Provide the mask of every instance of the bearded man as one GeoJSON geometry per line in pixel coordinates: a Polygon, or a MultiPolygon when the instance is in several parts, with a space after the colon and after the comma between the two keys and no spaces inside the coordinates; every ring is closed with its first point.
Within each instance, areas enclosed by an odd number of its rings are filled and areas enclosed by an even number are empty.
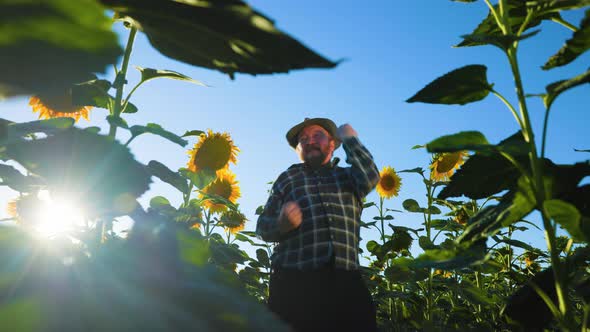
{"type": "Polygon", "coordinates": [[[297,331],[376,331],[375,307],[370,294],[361,277],[358,255],[359,249],[361,215],[364,198],[379,182],[379,172],[370,153],[361,143],[355,130],[348,123],[337,128],[333,121],[323,118],[307,118],[287,131],[286,137],[288,142],[296,151],[302,162],[291,166],[276,179],[265,207],[257,222],[256,233],[265,241],[278,242],[271,257],[272,267],[270,282],[269,308],[297,331]],[[338,158],[332,159],[334,151],[342,144],[349,167],[337,167],[338,158]]]}

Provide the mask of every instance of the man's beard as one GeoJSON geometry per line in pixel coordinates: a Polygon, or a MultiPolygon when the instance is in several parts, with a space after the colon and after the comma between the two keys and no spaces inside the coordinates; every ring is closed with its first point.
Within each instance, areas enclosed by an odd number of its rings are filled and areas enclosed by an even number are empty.
{"type": "Polygon", "coordinates": [[[305,164],[309,166],[310,168],[315,169],[319,168],[323,163],[326,160],[327,154],[318,147],[319,148],[311,148],[307,151],[305,152],[304,156],[304,160],[305,164]],[[311,155],[310,154],[311,151],[317,151],[311,155]]]}

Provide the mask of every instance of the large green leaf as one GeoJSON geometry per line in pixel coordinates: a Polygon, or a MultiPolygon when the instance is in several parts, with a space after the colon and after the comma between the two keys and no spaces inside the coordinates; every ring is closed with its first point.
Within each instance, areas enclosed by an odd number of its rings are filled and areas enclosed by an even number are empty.
{"type": "Polygon", "coordinates": [[[207,86],[207,85],[199,81],[193,79],[183,74],[179,73],[175,71],[167,70],[158,70],[150,68],[145,68],[138,66],[135,67],[140,71],[141,75],[141,81],[142,83],[152,79],[161,78],[165,78],[185,81],[193,83],[199,85],[203,86],[207,86]]]}
{"type": "Polygon", "coordinates": [[[513,35],[492,35],[478,34],[466,35],[462,36],[464,43],[473,43],[479,45],[483,45],[487,44],[495,46],[503,50],[507,50],[514,42],[523,40],[534,36],[540,32],[540,30],[536,30],[531,32],[523,34],[519,36],[513,35]]]}
{"type": "Polygon", "coordinates": [[[528,9],[533,9],[537,15],[541,15],[549,13],[556,13],[560,11],[566,10],[570,10],[582,8],[590,5],[590,0],[561,0],[557,1],[553,0],[535,0],[531,1],[526,1],[526,5],[528,9]]]}
{"type": "Polygon", "coordinates": [[[229,74],[233,78],[235,73],[266,74],[285,72],[295,69],[312,68],[333,68],[336,64],[315,53],[296,40],[276,28],[272,20],[254,10],[242,1],[217,1],[161,0],[157,1],[131,0],[99,0],[105,5],[117,12],[119,16],[131,19],[147,36],[154,47],[163,54],[177,60],[197,66],[213,69],[229,74]]]}
{"type": "MultiPolygon", "coordinates": [[[[463,195],[473,199],[477,199],[486,198],[504,190],[512,188],[515,184],[520,175],[518,169],[509,161],[499,153],[488,154],[476,153],[469,158],[453,176],[447,186],[439,193],[438,198],[445,199],[451,197],[459,197],[463,195]]],[[[495,148],[504,151],[523,163],[528,162],[526,143],[520,131],[499,143],[495,148]]]]}
{"type": "Polygon", "coordinates": [[[481,240],[468,245],[469,244],[457,244],[454,248],[426,250],[416,258],[412,260],[404,259],[398,259],[394,260],[394,267],[396,264],[413,268],[437,268],[447,270],[459,269],[476,264],[480,264],[484,262],[486,257],[486,249],[485,240],[481,240]]]}
{"type": "Polygon", "coordinates": [[[580,225],[581,215],[575,206],[569,203],[556,199],[555,199],[545,201],[543,205],[545,210],[554,221],[566,230],[575,241],[582,242],[588,242],[590,239],[585,237],[580,225]]]}
{"type": "Polygon", "coordinates": [[[514,189],[503,196],[499,204],[485,207],[469,220],[468,225],[463,233],[456,239],[460,242],[472,242],[495,235],[500,230],[519,221],[535,209],[536,201],[532,189],[526,178],[522,177],[518,181],[518,186],[514,189]]]}
{"type": "MultiPolygon", "coordinates": [[[[72,102],[74,105],[91,106],[107,109],[111,109],[115,104],[115,98],[108,93],[108,91],[111,87],[111,83],[109,81],[105,80],[94,79],[83,83],[75,84],[71,87],[72,95],[72,102]]],[[[129,102],[126,106],[123,112],[126,113],[136,113],[138,110],[136,106],[129,102]]]]}
{"type": "Polygon", "coordinates": [[[486,74],[487,68],[482,65],[468,65],[450,72],[436,79],[406,101],[410,103],[415,102],[420,102],[436,104],[458,104],[462,105],[484,99],[489,93],[493,86],[488,83],[486,74]]]}
{"type": "MultiPolygon", "coordinates": [[[[503,38],[514,38],[512,37],[501,37],[504,35],[498,26],[493,14],[492,15],[491,10],[487,16],[468,36],[479,36],[478,39],[474,38],[468,38],[459,43],[456,47],[476,46],[490,44],[490,41],[498,37],[500,41],[503,38]]],[[[510,25],[511,31],[515,32],[519,30],[521,26],[524,22],[527,15],[527,1],[515,0],[507,0],[506,3],[510,18],[510,25]]],[[[561,17],[557,11],[541,11],[537,10],[528,22],[526,27],[523,31],[539,25],[544,20],[557,19],[561,17]]],[[[497,12],[500,11],[497,4],[493,6],[497,12]]],[[[555,3],[560,1],[550,1],[555,3]]]]}
{"type": "Polygon", "coordinates": [[[10,188],[19,192],[29,192],[33,191],[35,187],[39,188],[42,184],[42,182],[39,178],[32,176],[25,176],[19,171],[13,167],[8,165],[0,164],[0,178],[1,180],[0,185],[4,185],[10,187],[10,188]]]}
{"type": "Polygon", "coordinates": [[[547,93],[543,96],[543,100],[546,108],[550,108],[552,104],[559,95],[564,92],[572,88],[586,83],[590,83],[590,69],[584,73],[568,80],[564,80],[558,81],[548,85],[546,88],[547,93]]]}
{"type": "Polygon", "coordinates": [[[11,1],[3,1],[0,6],[0,71],[3,75],[0,79],[0,97],[27,94],[42,94],[65,90],[75,83],[86,81],[88,72],[104,72],[107,66],[117,62],[117,58],[122,52],[115,34],[111,29],[111,20],[106,17],[104,8],[93,0],[56,0],[50,1],[15,0],[11,1]]]}
{"type": "Polygon", "coordinates": [[[585,16],[582,21],[578,30],[574,32],[572,38],[566,41],[565,45],[554,55],[552,56],[542,68],[546,70],[556,67],[565,65],[571,62],[590,48],[590,9],[585,12],[585,16]]]}
{"type": "Polygon", "coordinates": [[[475,150],[473,151],[488,149],[490,148],[490,144],[482,133],[477,131],[466,131],[455,134],[442,136],[432,141],[426,145],[427,150],[432,153],[441,152],[452,152],[466,150],[475,150]]]}
{"type": "Polygon", "coordinates": [[[136,199],[147,190],[151,181],[143,165],[137,162],[127,148],[107,137],[78,129],[72,128],[43,139],[16,143],[9,146],[6,155],[21,164],[31,173],[42,177],[52,193],[56,195],[63,194],[82,206],[86,207],[90,215],[96,214],[111,213],[116,215],[129,213],[126,207],[133,208],[136,199]]]}
{"type": "Polygon", "coordinates": [[[153,160],[148,163],[147,168],[151,175],[158,177],[161,180],[171,185],[177,189],[181,192],[185,194],[189,194],[190,192],[186,179],[179,175],[179,173],[173,171],[163,164],[155,160],[153,160]]]}
{"type": "Polygon", "coordinates": [[[159,124],[153,123],[149,123],[144,126],[139,125],[135,125],[129,128],[131,132],[133,138],[145,133],[149,133],[160,136],[167,139],[172,142],[184,147],[189,143],[179,136],[162,128],[159,124]]]}

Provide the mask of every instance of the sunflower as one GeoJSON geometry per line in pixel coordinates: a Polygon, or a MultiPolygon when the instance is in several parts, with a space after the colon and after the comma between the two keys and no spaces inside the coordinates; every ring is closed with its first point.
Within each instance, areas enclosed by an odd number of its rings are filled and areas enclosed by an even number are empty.
{"type": "Polygon", "coordinates": [[[221,215],[220,220],[221,225],[227,229],[230,233],[234,234],[244,229],[245,228],[245,224],[247,220],[244,214],[238,211],[231,210],[227,210],[221,215]]]}
{"type": "Polygon", "coordinates": [[[465,163],[465,160],[468,155],[467,151],[456,151],[458,152],[442,153],[438,153],[434,155],[431,163],[429,167],[431,170],[431,174],[430,176],[431,180],[442,181],[448,181],[454,173],[461,165],[465,163]]]}
{"type": "Polygon", "coordinates": [[[465,226],[467,223],[469,219],[469,216],[467,212],[462,208],[457,212],[457,213],[455,216],[454,221],[459,224],[465,226]]]}
{"type": "Polygon", "coordinates": [[[88,121],[89,119],[89,111],[93,108],[90,106],[82,106],[73,104],[71,91],[59,94],[51,94],[40,96],[41,95],[32,96],[29,101],[29,105],[32,106],[33,112],[39,113],[39,119],[47,119],[59,117],[68,117],[73,118],[77,122],[82,117],[88,121]]]}
{"type": "Polygon", "coordinates": [[[376,188],[377,192],[380,197],[388,199],[392,197],[398,196],[401,185],[401,180],[393,168],[389,166],[384,167],[380,173],[380,179],[378,183],[376,188]]]}
{"type": "Polygon", "coordinates": [[[201,134],[199,141],[194,145],[193,149],[188,152],[190,159],[187,166],[189,170],[196,172],[204,169],[216,171],[228,168],[230,162],[236,164],[237,160],[237,154],[239,150],[234,144],[228,133],[214,133],[209,129],[207,134],[201,134]]]}
{"type": "MultiPolygon", "coordinates": [[[[204,194],[220,196],[234,204],[240,196],[240,190],[238,183],[235,179],[235,175],[227,170],[217,173],[217,179],[203,189],[200,198],[206,197],[204,194]]],[[[203,201],[203,206],[211,212],[224,212],[227,208],[225,204],[216,202],[210,199],[203,201]]]]}

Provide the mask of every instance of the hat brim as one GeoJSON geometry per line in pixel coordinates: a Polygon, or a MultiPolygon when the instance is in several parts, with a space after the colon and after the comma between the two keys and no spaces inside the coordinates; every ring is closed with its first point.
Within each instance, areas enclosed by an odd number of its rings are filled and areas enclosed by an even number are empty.
{"type": "Polygon", "coordinates": [[[301,131],[306,127],[313,125],[317,125],[321,127],[326,130],[335,141],[335,150],[342,144],[338,137],[337,132],[337,128],[334,122],[329,119],[325,118],[312,118],[310,119],[306,119],[302,122],[294,126],[287,132],[286,137],[288,142],[291,147],[296,148],[298,144],[298,137],[301,131]]]}

